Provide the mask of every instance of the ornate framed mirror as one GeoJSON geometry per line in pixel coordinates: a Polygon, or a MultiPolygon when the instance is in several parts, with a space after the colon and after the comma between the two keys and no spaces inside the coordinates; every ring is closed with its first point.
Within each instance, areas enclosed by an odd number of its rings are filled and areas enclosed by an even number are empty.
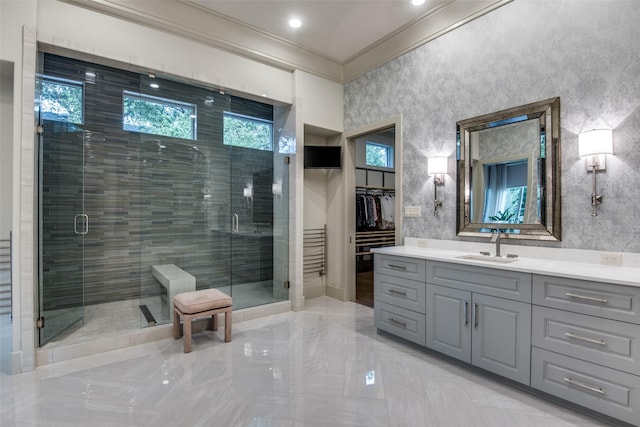
{"type": "Polygon", "coordinates": [[[457,235],[464,236],[486,237],[490,233],[498,232],[508,234],[508,238],[559,241],[561,236],[560,157],[560,98],[556,97],[541,101],[457,122],[457,235]]]}

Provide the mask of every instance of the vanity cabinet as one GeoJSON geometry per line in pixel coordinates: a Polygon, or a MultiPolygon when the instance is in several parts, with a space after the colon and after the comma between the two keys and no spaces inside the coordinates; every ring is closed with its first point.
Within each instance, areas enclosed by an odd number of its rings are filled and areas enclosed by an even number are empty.
{"type": "Polygon", "coordinates": [[[425,294],[426,290],[425,277],[426,260],[420,259],[376,254],[374,258],[374,323],[377,328],[418,344],[425,346],[425,329],[426,325],[425,314],[426,305],[425,294]]]}
{"type": "Polygon", "coordinates": [[[533,275],[533,289],[532,386],[545,392],[636,425],[640,423],[640,288],[606,283],[540,275],[533,275]]]}
{"type": "Polygon", "coordinates": [[[562,399],[631,424],[640,426],[640,286],[628,286],[498,268],[429,260],[423,258],[377,252],[374,259],[375,269],[375,324],[377,328],[562,399]]]}
{"type": "Polygon", "coordinates": [[[427,265],[427,275],[426,346],[430,348],[518,382],[529,385],[530,379],[531,311],[531,274],[436,262],[427,265]],[[524,300],[520,301],[496,296],[507,296],[524,300]]]}

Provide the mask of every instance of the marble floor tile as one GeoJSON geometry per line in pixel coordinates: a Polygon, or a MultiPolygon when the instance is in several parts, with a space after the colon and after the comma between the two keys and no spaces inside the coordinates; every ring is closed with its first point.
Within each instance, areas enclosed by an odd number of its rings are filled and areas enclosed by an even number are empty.
{"type": "Polygon", "coordinates": [[[0,374],[0,423],[2,427],[25,426],[139,426],[301,427],[352,426],[380,427],[459,426],[488,427],[514,426],[573,427],[602,426],[606,424],[536,397],[384,334],[379,334],[374,327],[372,309],[352,303],[344,303],[325,296],[307,301],[305,311],[284,313],[234,324],[232,343],[225,343],[222,330],[194,334],[192,353],[184,354],[181,340],[167,339],[101,354],[39,367],[35,371],[17,375],[0,374]]]}

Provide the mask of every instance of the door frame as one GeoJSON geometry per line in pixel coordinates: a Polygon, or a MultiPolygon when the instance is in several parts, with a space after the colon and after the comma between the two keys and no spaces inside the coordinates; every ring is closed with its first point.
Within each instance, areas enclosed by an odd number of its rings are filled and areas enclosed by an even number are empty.
{"type": "Polygon", "coordinates": [[[347,255],[342,265],[342,281],[346,287],[346,296],[349,301],[354,301],[356,297],[356,283],[355,238],[356,234],[355,213],[355,189],[356,185],[355,170],[356,139],[369,134],[376,133],[391,128],[395,128],[394,167],[395,177],[395,245],[402,244],[402,148],[402,115],[397,115],[343,133],[341,144],[344,152],[343,165],[343,175],[344,215],[343,220],[345,235],[343,242],[343,253],[347,255]]]}

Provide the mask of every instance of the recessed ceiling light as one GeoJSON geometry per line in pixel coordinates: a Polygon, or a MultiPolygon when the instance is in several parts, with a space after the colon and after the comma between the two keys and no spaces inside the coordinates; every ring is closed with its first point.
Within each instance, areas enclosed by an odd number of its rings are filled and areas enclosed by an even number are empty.
{"type": "Polygon", "coordinates": [[[415,6],[419,6],[425,3],[425,0],[412,0],[412,4],[415,6]]]}
{"type": "Polygon", "coordinates": [[[288,23],[291,28],[300,28],[302,25],[302,21],[298,18],[291,18],[288,23]]]}
{"type": "Polygon", "coordinates": [[[159,88],[159,84],[155,83],[151,83],[149,86],[152,88],[156,89],[159,88]]]}

